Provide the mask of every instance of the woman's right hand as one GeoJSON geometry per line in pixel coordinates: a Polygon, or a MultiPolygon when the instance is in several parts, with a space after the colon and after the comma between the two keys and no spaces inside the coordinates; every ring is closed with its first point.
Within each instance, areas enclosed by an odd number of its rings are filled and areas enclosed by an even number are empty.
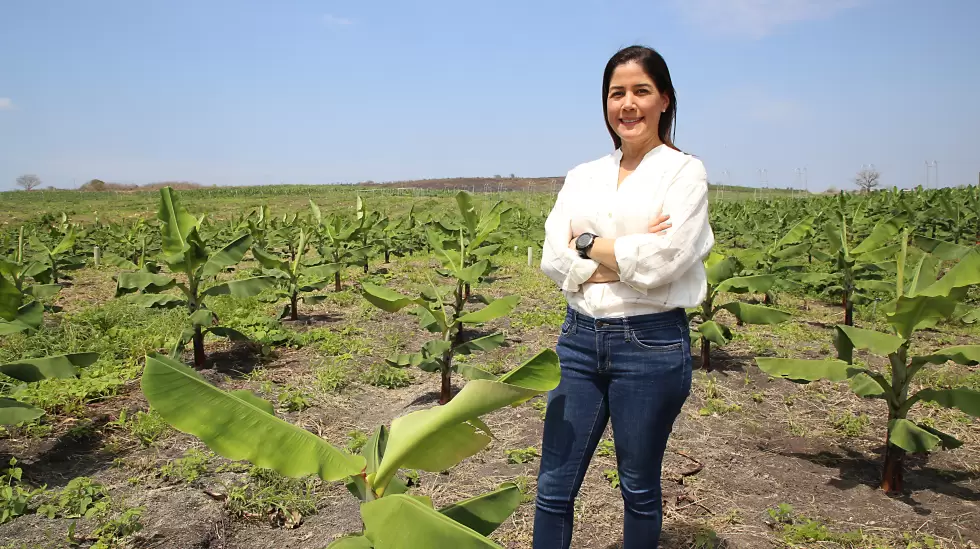
{"type": "Polygon", "coordinates": [[[663,214],[658,212],[654,219],[649,223],[648,232],[651,234],[656,234],[664,232],[671,227],[671,223],[668,221],[670,217],[669,214],[663,214]]]}

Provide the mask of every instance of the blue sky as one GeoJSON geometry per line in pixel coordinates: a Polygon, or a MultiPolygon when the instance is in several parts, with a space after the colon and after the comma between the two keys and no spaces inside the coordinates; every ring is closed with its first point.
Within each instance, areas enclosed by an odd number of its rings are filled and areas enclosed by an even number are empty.
{"type": "Polygon", "coordinates": [[[938,161],[940,185],[975,184],[980,170],[980,32],[980,3],[975,0],[673,0],[626,2],[580,1],[416,2],[109,0],[6,0],[0,4],[0,190],[9,190],[21,173],[37,173],[48,186],[71,187],[93,178],[122,182],[189,180],[207,184],[321,183],[508,174],[551,177],[612,150],[601,116],[601,72],[606,61],[618,48],[639,42],[657,48],[668,62],[678,94],[677,145],[703,159],[712,181],[759,186],[761,168],[770,186],[803,185],[795,169],[806,167],[809,189],[846,188],[863,164],[875,164],[887,186],[911,187],[926,182],[926,161],[938,161]]]}

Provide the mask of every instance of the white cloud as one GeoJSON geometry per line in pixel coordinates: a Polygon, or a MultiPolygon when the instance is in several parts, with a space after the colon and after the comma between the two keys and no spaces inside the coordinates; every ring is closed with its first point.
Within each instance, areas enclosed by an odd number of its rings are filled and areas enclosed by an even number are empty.
{"type": "Polygon", "coordinates": [[[827,19],[841,12],[859,6],[868,0],[674,0],[673,5],[684,17],[709,33],[760,39],[774,32],[777,28],[803,21],[827,19]]]}
{"type": "Polygon", "coordinates": [[[9,98],[4,97],[0,97],[0,111],[7,110],[13,110],[14,106],[12,100],[9,98]]]}
{"type": "Polygon", "coordinates": [[[330,26],[338,26],[349,25],[353,24],[353,21],[347,18],[340,17],[330,14],[325,14],[322,19],[324,23],[330,26]]]}

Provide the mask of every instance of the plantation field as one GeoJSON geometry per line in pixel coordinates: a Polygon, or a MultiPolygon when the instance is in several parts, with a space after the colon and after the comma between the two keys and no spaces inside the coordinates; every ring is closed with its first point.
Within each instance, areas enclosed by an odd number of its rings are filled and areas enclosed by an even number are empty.
{"type": "MultiPolygon", "coordinates": [[[[123,547],[323,549],[345,535],[371,529],[368,506],[391,499],[376,489],[359,503],[340,476],[323,481],[333,462],[291,478],[273,470],[307,458],[269,439],[248,438],[274,429],[251,415],[221,415],[231,409],[261,414],[262,403],[231,391],[247,390],[272,404],[275,415],[350,454],[371,455],[380,425],[389,426],[388,452],[394,454],[400,426],[391,421],[417,411],[446,409],[465,398],[463,387],[514,384],[531,397],[503,402],[472,422],[442,426],[442,434],[465,426],[467,440],[488,426],[493,438],[472,452],[431,468],[429,457],[406,458],[395,478],[436,509],[515,483],[513,513],[504,513],[488,537],[504,548],[530,548],[545,396],[541,385],[521,384],[518,366],[529,362],[541,380],[553,373],[548,361],[564,319],[565,299],[539,268],[544,219],[555,197],[549,192],[509,192],[458,198],[456,191],[373,190],[313,186],[181,191],[177,205],[159,193],[0,192],[0,253],[9,272],[21,273],[13,312],[44,308],[43,322],[30,324],[28,314],[0,316],[0,366],[73,353],[99,353],[72,375],[52,375],[53,366],[35,366],[43,375],[24,380],[24,367],[0,370],[0,395],[44,413],[0,427],[0,548],[123,547]],[[228,457],[234,423],[246,425],[241,452],[267,455],[266,468],[228,457]],[[199,245],[176,221],[200,235],[205,274],[182,271],[199,245]],[[191,400],[179,383],[159,388],[182,375],[201,391],[191,400]],[[171,355],[197,370],[206,384],[160,357],[171,355]]],[[[670,440],[664,467],[664,548],[952,548],[980,546],[980,332],[979,191],[972,189],[792,198],[783,193],[757,201],[743,192],[710,193],[717,254],[711,258],[711,302],[691,312],[695,383],[670,440]],[[879,373],[907,397],[927,388],[889,431],[891,394],[861,386],[879,373]],[[903,445],[916,448],[901,459],[904,478],[890,494],[881,489],[885,453],[903,445]],[[838,372],[837,381],[804,377],[803,367],[838,372]]],[[[587,473],[576,509],[575,548],[618,548],[623,513],[610,428],[587,473]]],[[[415,452],[442,452],[449,443],[431,437],[415,452]]],[[[13,302],[14,285],[0,286],[0,307],[13,302]]],[[[438,531],[427,519],[388,518],[438,531]]]]}

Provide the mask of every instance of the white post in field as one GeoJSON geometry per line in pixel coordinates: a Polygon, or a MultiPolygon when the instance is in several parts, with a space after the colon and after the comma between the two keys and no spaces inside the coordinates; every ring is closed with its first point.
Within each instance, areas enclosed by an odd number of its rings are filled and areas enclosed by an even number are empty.
{"type": "Polygon", "coordinates": [[[533,248],[529,246],[527,249],[527,261],[528,267],[532,267],[533,257],[533,248]]]}

